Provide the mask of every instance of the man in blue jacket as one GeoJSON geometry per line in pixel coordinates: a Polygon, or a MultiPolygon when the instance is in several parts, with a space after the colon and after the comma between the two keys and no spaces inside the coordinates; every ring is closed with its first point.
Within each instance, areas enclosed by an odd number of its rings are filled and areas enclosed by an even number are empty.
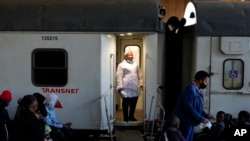
{"type": "Polygon", "coordinates": [[[200,70],[202,71],[199,71],[195,74],[194,81],[189,83],[184,89],[177,102],[177,104],[174,110],[174,114],[179,117],[180,121],[180,130],[182,133],[185,139],[185,141],[193,141],[194,129],[195,126],[201,123],[205,123],[204,124],[208,123],[209,119],[215,119],[214,117],[207,114],[203,109],[203,101],[204,103],[203,95],[201,91],[201,89],[205,89],[207,85],[209,77],[209,75],[207,72],[200,70]]]}

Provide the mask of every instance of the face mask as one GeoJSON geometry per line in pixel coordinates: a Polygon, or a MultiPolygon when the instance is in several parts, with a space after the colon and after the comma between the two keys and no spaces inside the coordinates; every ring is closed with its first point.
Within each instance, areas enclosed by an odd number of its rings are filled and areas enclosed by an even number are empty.
{"type": "Polygon", "coordinates": [[[128,62],[126,63],[133,64],[133,61],[131,60],[125,60],[128,62]]]}
{"type": "Polygon", "coordinates": [[[205,89],[207,85],[206,85],[203,83],[201,83],[199,88],[201,89],[205,89]]]}

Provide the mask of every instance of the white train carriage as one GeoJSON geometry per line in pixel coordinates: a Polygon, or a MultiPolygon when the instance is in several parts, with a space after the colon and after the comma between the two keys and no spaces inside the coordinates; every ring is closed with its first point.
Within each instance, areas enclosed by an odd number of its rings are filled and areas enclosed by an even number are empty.
{"type": "Polygon", "coordinates": [[[217,111],[222,110],[233,115],[233,117],[237,118],[239,111],[244,110],[250,111],[249,99],[250,101],[250,57],[249,59],[250,51],[250,22],[249,18],[250,12],[250,3],[238,2],[219,2],[214,1],[208,2],[195,1],[193,2],[189,2],[186,7],[184,17],[186,19],[184,39],[183,42],[183,66],[186,66],[183,70],[183,84],[185,84],[192,79],[195,72],[199,70],[203,70],[208,71],[211,75],[209,86],[204,92],[205,96],[205,109],[211,114],[215,115],[217,111]]]}
{"type": "Polygon", "coordinates": [[[16,110],[18,98],[35,92],[39,92],[45,96],[49,93],[54,93],[58,94],[60,100],[63,105],[63,109],[57,109],[57,117],[63,122],[72,121],[72,128],[82,130],[113,130],[113,123],[117,122],[116,112],[120,105],[120,98],[115,89],[115,73],[117,64],[122,60],[124,49],[131,48],[134,52],[136,61],[140,64],[144,80],[144,90],[139,99],[137,107],[137,111],[141,111],[143,116],[142,123],[147,116],[149,111],[152,96],[156,97],[159,92],[157,87],[162,84],[162,72],[164,41],[164,27],[158,16],[158,3],[154,0],[122,0],[116,1],[80,0],[76,1],[66,0],[45,1],[41,0],[32,1],[28,0],[11,0],[7,1],[0,1],[0,66],[1,70],[0,77],[0,90],[8,89],[13,92],[13,100],[8,107],[9,113],[12,120],[16,110]]]}

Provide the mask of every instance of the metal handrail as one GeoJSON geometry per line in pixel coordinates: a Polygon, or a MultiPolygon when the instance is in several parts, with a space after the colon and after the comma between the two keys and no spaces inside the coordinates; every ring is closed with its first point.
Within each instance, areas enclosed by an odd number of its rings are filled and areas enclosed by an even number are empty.
{"type": "MultiPolygon", "coordinates": [[[[157,100],[157,103],[160,108],[161,108],[162,112],[162,118],[161,131],[163,130],[164,125],[163,121],[165,120],[163,120],[165,117],[166,112],[165,109],[161,103],[157,100]]],[[[161,94],[165,93],[165,91],[162,86],[158,86],[158,90],[162,91],[161,92],[161,94]]],[[[159,141],[162,139],[160,138],[159,138],[159,141]]]]}
{"type": "MultiPolygon", "coordinates": [[[[165,116],[165,109],[161,103],[161,101],[160,103],[157,97],[156,102],[156,104],[153,118],[157,117],[156,116],[156,113],[157,107],[161,107],[160,108],[162,111],[163,112],[161,120],[162,120],[163,123],[163,121],[165,116]]],[[[148,119],[149,121],[151,116],[151,112],[153,101],[155,96],[153,95],[152,94],[149,89],[146,88],[146,89],[148,93],[151,97],[150,111],[149,112],[148,119]]],[[[153,131],[155,122],[153,120],[152,127],[150,132],[150,136],[152,139],[153,135],[153,131]]],[[[162,123],[161,126],[161,130],[163,129],[163,125],[165,124],[162,123]]],[[[147,126],[147,131],[149,131],[149,126],[147,126]]],[[[163,91],[161,88],[160,90],[163,92],[163,91]]]]}
{"type": "MultiPolygon", "coordinates": [[[[165,109],[159,101],[157,101],[158,106],[160,107],[163,113],[162,115],[162,119],[164,119],[165,115],[165,109]]],[[[163,123],[161,126],[161,129],[163,129],[163,123]]]]}
{"type": "MultiPolygon", "coordinates": [[[[148,118],[147,123],[148,121],[147,126],[147,130],[145,131],[149,131],[149,123],[151,116],[151,112],[154,98],[154,94],[153,96],[152,94],[148,88],[146,86],[146,90],[148,93],[147,94],[151,96],[151,100],[149,112],[148,118]]],[[[152,139],[153,135],[154,123],[153,121],[152,127],[150,132],[150,136],[152,139]]]]}
{"type": "Polygon", "coordinates": [[[110,87],[110,88],[106,90],[102,96],[104,98],[105,106],[105,110],[106,116],[108,127],[108,131],[110,135],[111,141],[113,141],[112,133],[111,128],[111,124],[110,119],[108,113],[107,99],[106,101],[107,95],[108,97],[110,93],[108,93],[109,90],[115,87],[110,87]]]}
{"type": "MultiPolygon", "coordinates": [[[[115,88],[115,83],[114,85],[115,79],[115,74],[114,76],[116,67],[114,66],[115,64],[115,55],[114,54],[110,54],[110,71],[111,69],[110,74],[110,79],[111,85],[110,83],[110,88],[115,88]]],[[[110,105],[110,109],[112,109],[113,106],[113,111],[115,111],[115,107],[112,105],[110,105]]],[[[113,94],[115,94],[115,89],[113,89],[113,94]]],[[[115,103],[115,99],[113,97],[113,103],[115,103]]],[[[113,118],[111,114],[110,113],[110,118],[113,118]]],[[[110,96],[110,102],[112,100],[110,96]]]]}
{"type": "MultiPolygon", "coordinates": [[[[109,93],[108,92],[113,90],[113,94],[114,92],[114,88],[115,88],[114,84],[110,83],[110,87],[103,93],[105,94],[102,94],[103,99],[104,98],[105,107],[105,111],[108,127],[108,133],[109,131],[111,141],[113,141],[113,137],[111,129],[111,120],[113,117],[111,113],[112,106],[115,107],[111,104],[110,105],[110,117],[108,112],[107,97],[111,94],[109,93]]],[[[110,71],[111,69],[110,74],[110,82],[114,82],[113,78],[114,80],[114,77],[115,69],[113,65],[111,64],[115,64],[114,54],[110,54],[110,71]]],[[[110,100],[111,102],[112,98],[110,95],[110,100]]],[[[112,109],[115,110],[114,108],[112,109]]]]}

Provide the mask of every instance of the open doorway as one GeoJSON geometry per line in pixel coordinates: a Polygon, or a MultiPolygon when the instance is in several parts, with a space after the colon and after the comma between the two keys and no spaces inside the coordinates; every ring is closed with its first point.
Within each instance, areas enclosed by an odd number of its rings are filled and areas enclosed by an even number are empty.
{"type": "MultiPolygon", "coordinates": [[[[141,35],[132,35],[128,36],[117,36],[117,48],[116,53],[117,57],[116,63],[117,61],[116,67],[117,69],[117,65],[121,62],[122,62],[124,58],[124,54],[125,50],[129,49],[130,50],[133,52],[133,59],[139,66],[141,70],[142,73],[143,71],[143,53],[143,39],[141,35]]],[[[137,103],[135,113],[135,117],[137,120],[137,122],[143,122],[144,120],[144,96],[143,91],[140,91],[140,92],[137,103]]],[[[123,119],[122,104],[122,99],[119,93],[116,93],[116,120],[117,122],[125,120],[123,119]]],[[[143,79],[144,81],[144,76],[143,79]]]]}

